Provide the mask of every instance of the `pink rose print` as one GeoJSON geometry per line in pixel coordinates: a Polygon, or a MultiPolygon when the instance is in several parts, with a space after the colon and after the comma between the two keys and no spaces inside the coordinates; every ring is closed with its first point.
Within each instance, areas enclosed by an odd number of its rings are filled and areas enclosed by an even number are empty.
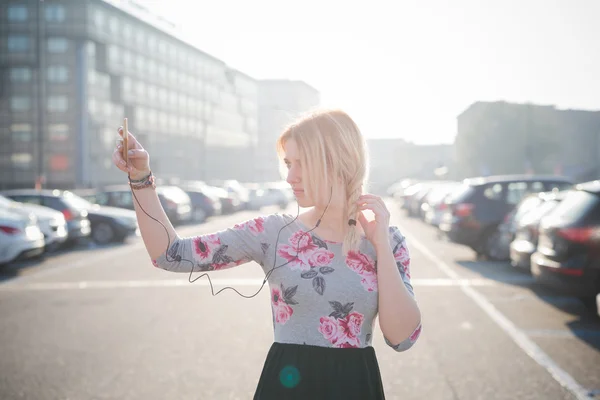
{"type": "Polygon", "coordinates": [[[290,237],[289,242],[291,244],[282,244],[278,250],[278,255],[287,260],[291,269],[305,271],[310,269],[310,265],[309,261],[312,254],[319,247],[314,243],[313,243],[311,235],[300,230],[296,232],[290,237]]]}
{"type": "Polygon", "coordinates": [[[212,235],[207,235],[195,237],[192,241],[193,244],[194,256],[198,261],[204,261],[207,259],[211,259],[213,252],[219,248],[221,244],[220,241],[219,236],[215,234],[210,234],[212,235]]]}
{"type": "Polygon", "coordinates": [[[264,219],[263,217],[259,217],[252,220],[249,220],[241,224],[238,224],[234,225],[234,229],[238,229],[242,230],[247,228],[254,236],[256,236],[260,233],[264,232],[264,219]]]}
{"type": "Polygon", "coordinates": [[[368,291],[377,291],[377,272],[375,267],[375,263],[369,256],[358,251],[350,251],[347,256],[346,261],[348,267],[361,276],[361,283],[364,289],[368,291]]]}
{"type": "Polygon", "coordinates": [[[396,247],[394,247],[394,258],[399,270],[404,273],[409,280],[410,278],[410,256],[407,245],[405,240],[397,235],[394,235],[394,238],[397,242],[396,247]]]}
{"type": "Polygon", "coordinates": [[[283,325],[288,321],[293,314],[293,308],[289,305],[294,305],[298,304],[293,298],[297,290],[297,285],[292,287],[284,288],[283,284],[280,284],[281,289],[277,288],[272,288],[271,295],[273,315],[275,322],[283,325]]]}
{"type": "Polygon", "coordinates": [[[328,317],[320,317],[320,325],[318,329],[325,339],[330,341],[334,345],[338,340],[342,331],[340,328],[340,326],[335,318],[327,316],[328,317]]]}
{"type": "Polygon", "coordinates": [[[152,262],[153,266],[159,268],[158,264],[156,260],[152,260],[152,262]]]}
{"type": "Polygon", "coordinates": [[[318,329],[325,339],[329,341],[334,347],[343,348],[360,347],[360,335],[361,329],[365,316],[357,312],[351,312],[354,303],[347,303],[343,306],[340,302],[334,301],[330,303],[334,310],[329,316],[320,318],[320,325],[318,329]]]}
{"type": "Polygon", "coordinates": [[[419,337],[421,332],[422,326],[420,323],[419,326],[415,330],[410,337],[410,341],[414,343],[415,342],[417,341],[418,337],[419,337]]]}
{"type": "Polygon", "coordinates": [[[311,267],[320,266],[328,266],[331,262],[334,257],[334,253],[324,248],[318,248],[311,253],[308,262],[311,267]]]}

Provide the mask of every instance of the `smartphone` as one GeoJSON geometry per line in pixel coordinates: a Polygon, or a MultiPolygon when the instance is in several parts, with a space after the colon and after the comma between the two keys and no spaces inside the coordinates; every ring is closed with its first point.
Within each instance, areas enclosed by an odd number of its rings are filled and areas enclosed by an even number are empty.
{"type": "Polygon", "coordinates": [[[123,135],[122,133],[123,141],[123,145],[122,152],[123,150],[122,156],[127,166],[128,162],[128,127],[127,118],[124,118],[123,129],[123,135]]]}

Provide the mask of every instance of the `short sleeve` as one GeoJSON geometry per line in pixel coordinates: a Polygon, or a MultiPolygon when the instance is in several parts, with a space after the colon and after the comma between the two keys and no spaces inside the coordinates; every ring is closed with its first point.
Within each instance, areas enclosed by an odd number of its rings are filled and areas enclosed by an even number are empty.
{"type": "Polygon", "coordinates": [[[276,214],[265,217],[260,217],[237,224],[230,228],[210,234],[176,239],[165,253],[152,262],[155,267],[174,272],[206,271],[212,271],[226,269],[252,261],[263,264],[269,241],[268,239],[272,226],[276,221],[276,214]]]}
{"type": "MultiPolygon", "coordinates": [[[[413,287],[411,283],[410,262],[410,256],[405,237],[401,233],[396,226],[390,228],[390,242],[396,264],[405,286],[413,298],[415,297],[413,287]]],[[[390,347],[399,352],[407,350],[416,342],[420,335],[422,327],[420,323],[419,323],[410,336],[398,344],[393,344],[385,337],[385,341],[390,347]]]]}

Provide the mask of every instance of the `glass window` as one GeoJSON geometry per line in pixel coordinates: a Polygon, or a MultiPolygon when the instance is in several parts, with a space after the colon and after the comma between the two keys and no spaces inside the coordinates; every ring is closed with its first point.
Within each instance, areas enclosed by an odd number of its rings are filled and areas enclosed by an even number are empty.
{"type": "Polygon", "coordinates": [[[94,23],[97,27],[101,28],[104,27],[106,18],[105,17],[104,13],[101,10],[97,9],[94,13],[94,23]]]}
{"type": "Polygon", "coordinates": [[[66,141],[69,137],[69,126],[66,124],[48,124],[48,133],[50,141],[66,141]]]}
{"type": "Polygon", "coordinates": [[[49,165],[51,170],[54,171],[64,171],[68,170],[69,166],[69,157],[65,155],[52,155],[49,161],[49,165]]]}
{"type": "Polygon", "coordinates": [[[32,154],[28,153],[15,153],[11,155],[11,162],[15,168],[26,169],[30,168],[32,164],[32,160],[33,160],[32,154]]]}
{"type": "Polygon", "coordinates": [[[68,81],[68,71],[67,67],[58,65],[49,66],[47,70],[47,81],[55,83],[63,83],[68,81]]]}
{"type": "Polygon", "coordinates": [[[10,100],[10,107],[11,111],[29,111],[31,108],[31,98],[26,96],[13,96],[10,100]]]}
{"type": "Polygon", "coordinates": [[[61,95],[55,95],[47,97],[47,107],[48,111],[55,112],[62,112],[67,111],[68,107],[68,100],[67,96],[61,95]]]}
{"type": "Polygon", "coordinates": [[[528,191],[528,186],[526,182],[513,182],[508,184],[508,190],[506,198],[507,203],[515,205],[518,204],[528,191]]]}
{"type": "Polygon", "coordinates": [[[30,68],[26,67],[16,67],[10,69],[10,80],[13,82],[27,82],[31,81],[32,76],[32,72],[30,68]]]}
{"type": "Polygon", "coordinates": [[[24,5],[10,5],[8,8],[7,12],[7,16],[9,21],[18,22],[26,21],[28,17],[28,10],[26,6],[24,5]]]}
{"type": "Polygon", "coordinates": [[[499,201],[503,200],[503,188],[502,184],[497,183],[499,184],[494,184],[489,186],[485,188],[484,192],[484,196],[492,200],[499,201]]]}
{"type": "Polygon", "coordinates": [[[109,28],[110,32],[114,34],[117,33],[118,27],[118,22],[116,18],[114,17],[110,17],[109,22],[109,28]]]}
{"type": "Polygon", "coordinates": [[[132,28],[129,24],[125,24],[123,27],[123,33],[124,39],[128,41],[131,39],[132,35],[132,28]]]}
{"type": "Polygon", "coordinates": [[[7,46],[9,52],[24,52],[29,50],[29,37],[26,35],[10,35],[7,39],[7,46]]]}
{"type": "Polygon", "coordinates": [[[65,20],[66,13],[63,5],[57,4],[46,5],[45,11],[45,15],[46,21],[51,22],[61,22],[65,20]]]}
{"type": "Polygon", "coordinates": [[[16,124],[12,124],[10,127],[13,139],[16,141],[28,142],[32,140],[32,128],[31,124],[18,123],[16,124]]]}
{"type": "Polygon", "coordinates": [[[63,53],[67,51],[68,47],[68,42],[66,38],[62,38],[56,37],[54,38],[48,38],[47,43],[47,49],[49,53],[63,53]]]}

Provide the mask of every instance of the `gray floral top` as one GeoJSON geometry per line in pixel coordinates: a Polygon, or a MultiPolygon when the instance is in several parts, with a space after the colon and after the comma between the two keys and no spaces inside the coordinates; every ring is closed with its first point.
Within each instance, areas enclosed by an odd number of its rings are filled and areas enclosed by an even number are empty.
{"type": "MultiPolygon", "coordinates": [[[[192,260],[194,271],[214,271],[233,267],[251,261],[259,263],[267,275],[270,289],[275,342],[290,343],[342,348],[371,346],[373,323],[378,311],[377,263],[375,249],[367,239],[363,237],[358,250],[349,252],[346,258],[342,254],[342,244],[321,239],[300,222],[288,214],[274,214],[244,222],[233,227],[213,234],[183,238],[174,241],[167,252],[152,262],[156,267],[175,272],[190,272],[192,265],[188,260],[192,260]],[[276,250],[274,246],[279,234],[279,239],[276,250]]],[[[390,244],[400,273],[409,292],[415,296],[410,281],[410,259],[405,238],[396,227],[390,227],[390,244]]],[[[400,343],[393,344],[386,337],[385,342],[397,351],[404,351],[411,347],[419,336],[421,329],[420,324],[411,335],[400,343]]]]}

